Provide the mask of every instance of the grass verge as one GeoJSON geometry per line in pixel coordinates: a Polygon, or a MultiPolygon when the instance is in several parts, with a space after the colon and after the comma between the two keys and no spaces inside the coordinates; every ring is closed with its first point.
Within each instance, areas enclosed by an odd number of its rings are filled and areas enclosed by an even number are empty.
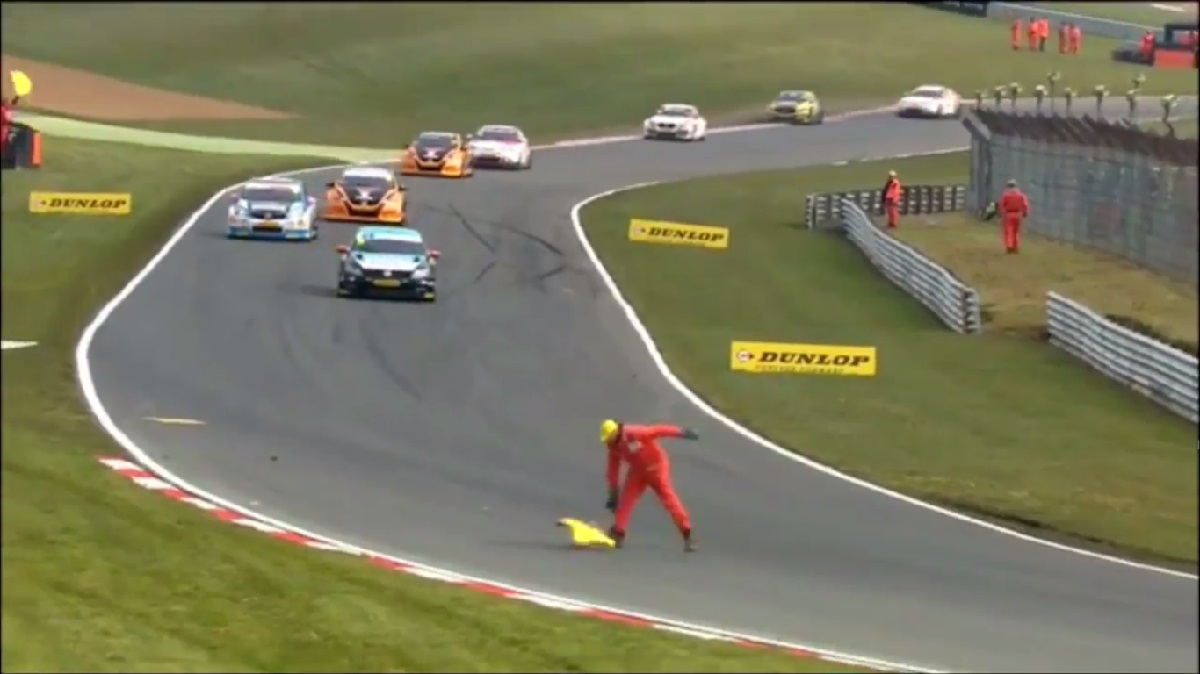
{"type": "Polygon", "coordinates": [[[1149,122],[1143,125],[1146,129],[1161,133],[1169,133],[1173,127],[1176,136],[1180,138],[1197,138],[1200,134],[1197,120],[1183,120],[1179,121],[1171,122],[1169,126],[1161,121],[1149,122]]]}
{"type": "MultiPolygon", "coordinates": [[[[778,89],[801,87],[816,90],[833,112],[895,102],[901,93],[922,82],[941,82],[965,93],[1018,80],[1030,90],[1052,70],[1062,71],[1061,85],[1087,91],[1100,84],[1125,92],[1136,69],[1108,58],[1115,41],[1091,37],[1078,57],[1010,51],[1006,22],[965,17],[900,3],[693,4],[684,12],[677,5],[646,3],[543,5],[510,3],[459,5],[428,3],[250,3],[80,4],[66,12],[33,3],[4,4],[2,27],[5,51],[22,57],[92,70],[141,84],[263,106],[301,117],[277,121],[181,121],[144,124],[152,128],[218,135],[372,147],[400,146],[420,129],[437,128],[466,131],[482,123],[516,123],[541,140],[589,132],[634,130],[652,107],[669,100],[699,104],[714,123],[755,121],[778,89]]],[[[1146,94],[1195,93],[1198,85],[1191,72],[1147,71],[1146,94]]]]}
{"type": "MultiPolygon", "coordinates": [[[[1052,10],[1133,23],[1159,29],[1167,22],[1181,22],[1195,19],[1195,12],[1171,12],[1154,7],[1154,3],[1146,2],[1030,2],[1029,5],[1052,10]]],[[[1183,3],[1167,2],[1162,4],[1185,4],[1183,3]]]]}
{"type": "Polygon", "coordinates": [[[351,557],[300,550],[246,530],[217,523],[197,509],[173,504],[101,468],[94,458],[117,450],[95,425],[77,397],[72,360],[74,341],[91,315],[164,240],[181,218],[217,189],[252,175],[328,161],[207,155],[121,146],[117,162],[111,144],[56,139],[46,147],[46,169],[5,174],[3,198],[3,322],[5,339],[39,341],[38,347],[4,352],[3,383],[3,670],[17,671],[851,671],[824,663],[587,619],[380,570],[351,557]],[[132,192],[135,210],[129,217],[32,216],[25,212],[29,189],[132,192]]]}
{"type": "MultiPolygon", "coordinates": [[[[1045,344],[1000,333],[966,338],[943,329],[917,303],[887,282],[840,235],[803,229],[805,194],[878,185],[892,167],[910,184],[960,181],[966,170],[965,156],[958,154],[824,168],[755,173],[648,187],[598,201],[582,213],[589,238],[655,338],[674,371],[712,404],[777,442],[849,472],[924,498],[1061,536],[1194,567],[1197,556],[1197,463],[1195,427],[1116,385],[1045,344]],[[729,342],[747,340],[877,346],[881,369],[875,378],[746,375],[729,371],[729,342]],[[731,227],[731,247],[725,252],[632,244],[625,233],[632,217],[731,227]]],[[[1042,261],[1056,265],[1060,258],[1048,253],[1042,261]]]]}
{"type": "Polygon", "coordinates": [[[1200,322],[1200,310],[1196,290],[1186,283],[1174,282],[1121,259],[1030,235],[1023,236],[1021,255],[1014,257],[999,255],[1002,248],[1000,233],[995,223],[983,224],[964,213],[909,217],[895,236],[928,254],[982,294],[987,330],[1037,339],[1043,334],[1045,323],[1045,293],[1053,289],[1104,314],[1133,321],[1134,325],[1148,326],[1156,334],[1173,343],[1189,344],[1189,351],[1195,353],[1200,322]]]}

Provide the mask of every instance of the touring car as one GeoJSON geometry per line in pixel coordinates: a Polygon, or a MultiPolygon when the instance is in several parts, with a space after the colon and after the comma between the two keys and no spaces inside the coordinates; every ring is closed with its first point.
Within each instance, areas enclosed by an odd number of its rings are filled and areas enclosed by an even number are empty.
{"type": "Polygon", "coordinates": [[[473,174],[471,163],[472,158],[461,134],[450,132],[423,132],[416,137],[406,149],[401,159],[400,174],[405,175],[423,175],[462,178],[473,174]]]}
{"type": "Polygon", "coordinates": [[[473,167],[496,167],[512,169],[528,169],[532,167],[532,151],[528,140],[523,132],[517,127],[509,125],[484,125],[472,134],[468,143],[468,149],[471,155],[473,167]]]}
{"type": "Polygon", "coordinates": [[[821,124],[824,119],[824,112],[819,99],[813,92],[805,90],[785,90],[780,92],[767,107],[767,116],[770,121],[774,121],[804,124],[821,124]]]}
{"type": "Polygon", "coordinates": [[[643,121],[643,136],[647,139],[673,139],[690,141],[705,140],[707,133],[707,121],[700,114],[696,106],[685,104],[665,104],[660,106],[652,116],[643,121]]]}
{"type": "Polygon", "coordinates": [[[421,233],[415,229],[380,226],[359,227],[351,244],[336,246],[339,257],[337,280],[337,295],[349,297],[388,297],[436,302],[436,274],[440,253],[427,247],[421,233]]]}
{"type": "Polygon", "coordinates": [[[957,92],[945,86],[933,84],[928,84],[919,86],[905,94],[897,104],[897,115],[901,116],[942,118],[949,117],[958,117],[961,113],[961,98],[957,92]]]}
{"type": "Polygon", "coordinates": [[[316,223],[316,199],[309,195],[303,183],[297,180],[285,178],[259,178],[245,183],[236,190],[228,210],[227,227],[227,237],[239,239],[269,239],[310,241],[317,238],[318,230],[316,223]]]}
{"type": "Polygon", "coordinates": [[[404,226],[407,222],[407,188],[398,181],[391,170],[380,167],[359,166],[346,168],[339,179],[327,184],[322,219],[331,221],[384,223],[404,226]]]}

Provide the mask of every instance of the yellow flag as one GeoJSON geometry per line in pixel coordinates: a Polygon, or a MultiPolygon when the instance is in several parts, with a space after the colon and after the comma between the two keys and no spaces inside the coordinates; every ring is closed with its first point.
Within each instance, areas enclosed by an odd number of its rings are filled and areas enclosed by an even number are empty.
{"type": "Polygon", "coordinates": [[[569,528],[572,538],[572,542],[575,547],[588,548],[615,548],[615,542],[599,528],[590,523],[572,518],[559,519],[558,526],[569,528]]]}
{"type": "Polygon", "coordinates": [[[18,97],[26,97],[31,93],[33,86],[32,80],[22,71],[14,70],[10,72],[10,78],[12,82],[14,94],[18,97]]]}

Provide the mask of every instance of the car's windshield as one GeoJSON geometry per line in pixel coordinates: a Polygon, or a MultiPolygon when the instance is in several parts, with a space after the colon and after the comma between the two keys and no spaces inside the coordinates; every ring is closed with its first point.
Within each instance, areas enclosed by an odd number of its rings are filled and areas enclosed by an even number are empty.
{"type": "Polygon", "coordinates": [[[690,117],[690,111],[685,109],[671,108],[662,108],[657,113],[658,116],[667,117],[690,117]]]}
{"type": "Polygon", "coordinates": [[[357,252],[371,254],[382,254],[406,256],[426,256],[426,250],[422,242],[392,239],[368,239],[357,244],[353,249],[357,252]]]}
{"type": "Polygon", "coordinates": [[[509,142],[521,142],[521,136],[516,131],[503,129],[499,130],[493,129],[481,131],[476,137],[479,140],[509,142]]]}
{"type": "Polygon", "coordinates": [[[416,140],[415,144],[418,148],[425,149],[437,148],[446,149],[452,147],[454,143],[454,137],[449,135],[439,134],[420,135],[416,140]]]}
{"type": "Polygon", "coordinates": [[[343,177],[342,182],[343,186],[355,189],[361,189],[384,190],[389,188],[391,183],[387,178],[380,176],[349,175],[343,177]]]}
{"type": "Polygon", "coordinates": [[[917,89],[908,94],[909,97],[920,98],[941,98],[943,94],[942,90],[936,89],[917,89]]]}
{"type": "Polygon", "coordinates": [[[242,191],[241,198],[250,202],[281,202],[288,203],[296,201],[300,199],[300,195],[291,189],[281,187],[277,188],[265,187],[257,187],[253,188],[247,188],[242,191]]]}
{"type": "Polygon", "coordinates": [[[776,100],[793,102],[806,100],[808,97],[808,93],[800,91],[785,91],[778,95],[776,100]]]}

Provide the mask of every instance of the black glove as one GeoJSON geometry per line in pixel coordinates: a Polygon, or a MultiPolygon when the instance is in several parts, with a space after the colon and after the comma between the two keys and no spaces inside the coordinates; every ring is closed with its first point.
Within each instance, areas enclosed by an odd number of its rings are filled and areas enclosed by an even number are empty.
{"type": "Polygon", "coordinates": [[[609,491],[609,496],[605,506],[606,510],[611,512],[615,512],[617,508],[618,494],[617,490],[613,489],[609,491]]]}
{"type": "Polygon", "coordinates": [[[684,428],[682,433],[681,438],[687,440],[698,440],[699,438],[698,434],[694,430],[684,428]]]}

